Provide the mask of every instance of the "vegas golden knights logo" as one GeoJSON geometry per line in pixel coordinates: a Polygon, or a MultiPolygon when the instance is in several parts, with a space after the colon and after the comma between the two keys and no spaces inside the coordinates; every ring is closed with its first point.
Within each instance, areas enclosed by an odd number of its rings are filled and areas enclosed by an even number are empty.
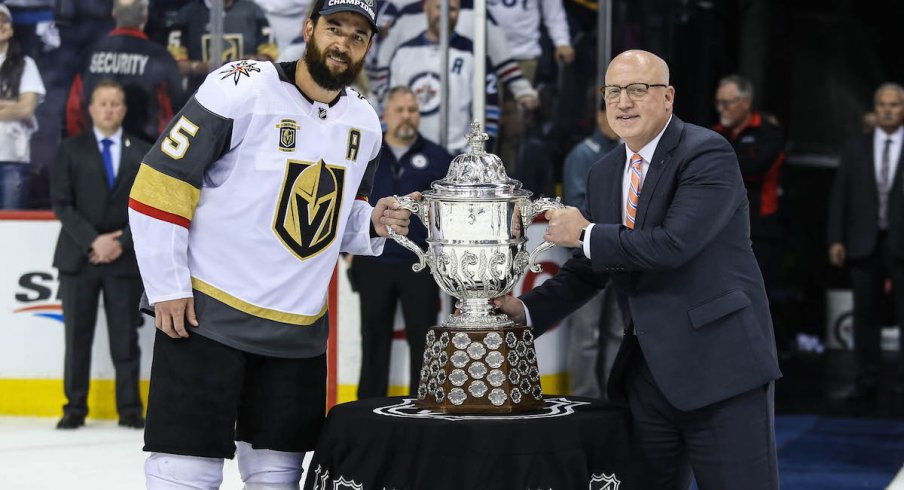
{"type": "Polygon", "coordinates": [[[326,164],[322,159],[315,163],[289,160],[273,227],[280,240],[299,258],[303,260],[313,257],[330,245],[336,237],[344,185],[345,168],[326,164]]]}
{"type": "Polygon", "coordinates": [[[285,152],[291,152],[295,151],[296,146],[296,132],[300,128],[294,119],[282,119],[276,126],[279,131],[279,141],[278,150],[285,152]]]}
{"type": "Polygon", "coordinates": [[[222,37],[223,43],[222,42],[223,49],[221,61],[211,60],[212,48],[211,44],[214,38],[209,34],[203,34],[201,39],[202,45],[202,61],[206,62],[211,61],[215,63],[221,64],[231,60],[238,60],[245,57],[243,38],[242,34],[230,33],[224,33],[222,37]]]}

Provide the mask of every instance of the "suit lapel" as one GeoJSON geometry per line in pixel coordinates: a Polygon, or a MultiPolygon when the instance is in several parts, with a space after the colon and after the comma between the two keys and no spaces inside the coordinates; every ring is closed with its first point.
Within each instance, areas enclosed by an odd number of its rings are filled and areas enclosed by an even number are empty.
{"type": "Polygon", "coordinates": [[[124,132],[123,131],[121,138],[120,164],[114,180],[114,185],[111,191],[113,193],[117,192],[122,185],[123,179],[130,174],[131,170],[129,165],[132,160],[133,145],[131,136],[124,132]]]}
{"type": "Polygon", "coordinates": [[[606,190],[606,195],[610,196],[609,201],[605,203],[603,215],[595,222],[619,224],[623,223],[622,213],[622,209],[625,205],[625,200],[624,191],[622,187],[626,161],[624,144],[621,144],[616,151],[611,152],[613,156],[611,160],[607,162],[607,170],[604,174],[605,181],[602,183],[606,190]]]}
{"type": "Polygon", "coordinates": [[[645,220],[647,210],[656,192],[656,187],[672,155],[673,150],[678,145],[684,124],[674,114],[658,144],[641,187],[636,218],[636,228],[642,228],[645,220]]]}
{"type": "MultiPolygon", "coordinates": [[[[870,133],[865,139],[865,149],[867,157],[862,160],[868,164],[862,166],[863,177],[867,183],[866,190],[874,202],[878,205],[879,199],[878,181],[876,171],[878,162],[875,161],[874,134],[870,133]]],[[[878,128],[873,131],[879,131],[878,128]]]]}
{"type": "Polygon", "coordinates": [[[84,136],[81,142],[85,162],[92,167],[92,171],[98,180],[98,185],[105,190],[109,191],[106,171],[102,155],[98,147],[98,142],[94,134],[93,130],[89,128],[83,134],[84,136]]]}

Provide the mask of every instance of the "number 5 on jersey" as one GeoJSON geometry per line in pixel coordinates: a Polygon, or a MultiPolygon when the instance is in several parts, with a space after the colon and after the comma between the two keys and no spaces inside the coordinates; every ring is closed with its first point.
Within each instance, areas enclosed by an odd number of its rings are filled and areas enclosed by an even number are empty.
{"type": "Polygon", "coordinates": [[[176,161],[184,157],[190,145],[189,137],[193,137],[198,132],[199,127],[184,116],[182,116],[175,124],[161,143],[161,150],[176,161]]]}

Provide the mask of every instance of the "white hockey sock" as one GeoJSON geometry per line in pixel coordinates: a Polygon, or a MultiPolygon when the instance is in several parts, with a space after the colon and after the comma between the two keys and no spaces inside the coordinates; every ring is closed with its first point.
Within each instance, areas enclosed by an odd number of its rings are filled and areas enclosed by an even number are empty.
{"type": "Polygon", "coordinates": [[[150,453],[145,463],[146,484],[148,490],[218,490],[223,478],[223,458],[209,458],[159,453],[150,453]]]}
{"type": "Polygon", "coordinates": [[[298,490],[302,472],[302,464],[305,454],[304,452],[286,452],[263,449],[253,449],[249,443],[241,441],[236,441],[239,470],[246,490],[298,490]]]}

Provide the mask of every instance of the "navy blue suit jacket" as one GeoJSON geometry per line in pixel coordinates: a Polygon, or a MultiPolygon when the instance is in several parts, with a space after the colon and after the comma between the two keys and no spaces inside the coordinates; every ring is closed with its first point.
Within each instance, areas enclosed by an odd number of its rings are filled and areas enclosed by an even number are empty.
{"type": "MultiPolygon", "coordinates": [[[[751,248],[747,197],[735,153],[728,142],[713,131],[685,123],[673,116],[657,147],[642,185],[635,230],[622,226],[622,180],[626,159],[624,145],[619,145],[590,169],[584,214],[594,225],[590,239],[591,259],[580,256],[567,262],[559,273],[522,297],[539,334],[588,300],[611,278],[626,320],[632,322],[640,348],[661,391],[672,405],[681,410],[697,409],[780,378],[770,314],[762,277],[751,248]]],[[[616,365],[610,387],[617,398],[620,382],[616,365]]],[[[623,359],[625,346],[632,343],[624,342],[618,356],[623,359]]]]}

